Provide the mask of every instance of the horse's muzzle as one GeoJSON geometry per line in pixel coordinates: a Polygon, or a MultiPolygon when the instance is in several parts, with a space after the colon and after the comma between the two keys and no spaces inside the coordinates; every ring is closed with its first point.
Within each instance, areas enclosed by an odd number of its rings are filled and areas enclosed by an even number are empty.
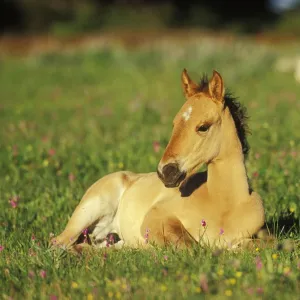
{"type": "Polygon", "coordinates": [[[181,172],[179,168],[177,163],[169,163],[163,167],[162,172],[157,171],[158,176],[162,181],[166,187],[176,187],[185,179],[186,175],[186,173],[185,172],[181,172]]]}

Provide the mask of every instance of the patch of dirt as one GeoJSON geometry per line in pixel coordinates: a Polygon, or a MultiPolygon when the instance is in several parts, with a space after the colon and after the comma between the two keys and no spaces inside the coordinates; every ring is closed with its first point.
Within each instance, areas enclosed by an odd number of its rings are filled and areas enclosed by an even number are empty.
{"type": "MultiPolygon", "coordinates": [[[[17,56],[21,57],[51,52],[71,51],[81,49],[120,46],[130,49],[134,49],[155,44],[162,41],[167,42],[173,42],[184,43],[198,39],[207,38],[219,41],[231,42],[242,38],[229,33],[221,32],[209,32],[195,29],[167,30],[143,31],[117,31],[103,32],[65,37],[57,37],[49,35],[30,36],[6,35],[0,37],[0,56],[17,56]]],[[[270,34],[256,34],[258,35],[242,37],[243,39],[252,40],[253,42],[267,44],[277,44],[299,42],[299,38],[294,36],[270,34]]]]}

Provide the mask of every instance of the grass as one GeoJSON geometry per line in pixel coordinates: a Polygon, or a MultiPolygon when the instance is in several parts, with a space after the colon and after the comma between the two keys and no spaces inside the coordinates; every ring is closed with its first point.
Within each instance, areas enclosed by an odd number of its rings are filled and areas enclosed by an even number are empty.
{"type": "Polygon", "coordinates": [[[290,246],[292,240],[299,241],[300,183],[299,179],[300,147],[299,117],[300,113],[300,90],[292,75],[276,72],[273,67],[275,60],[281,55],[280,50],[247,42],[218,42],[208,39],[186,45],[162,43],[152,47],[128,51],[122,48],[110,47],[79,52],[46,54],[22,59],[1,59],[0,64],[0,193],[0,276],[1,280],[0,295],[3,299],[193,299],[203,298],[220,299],[231,297],[235,299],[297,299],[300,291],[300,251],[290,246]],[[171,121],[183,102],[180,80],[180,73],[185,66],[195,78],[215,68],[222,74],[226,84],[249,109],[251,134],[249,140],[252,149],[247,160],[248,173],[254,189],[260,193],[264,201],[268,225],[280,241],[282,247],[241,251],[237,253],[207,249],[196,246],[188,251],[176,251],[173,247],[147,250],[118,250],[106,249],[76,257],[62,251],[52,252],[48,249],[49,236],[62,231],[70,215],[86,189],[102,175],[123,169],[139,172],[154,171],[170,135],[171,121]],[[160,151],[154,151],[153,142],[159,142],[160,151]],[[289,221],[292,226],[283,226],[282,220],[289,221]]]}

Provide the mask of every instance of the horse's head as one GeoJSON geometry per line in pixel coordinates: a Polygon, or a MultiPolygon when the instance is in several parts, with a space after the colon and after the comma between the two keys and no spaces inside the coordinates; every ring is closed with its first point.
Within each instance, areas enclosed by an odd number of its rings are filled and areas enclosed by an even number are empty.
{"type": "Polygon", "coordinates": [[[202,164],[211,162],[220,152],[222,134],[221,133],[222,113],[224,105],[224,87],[222,77],[218,72],[214,71],[212,77],[206,86],[198,85],[191,80],[185,69],[182,74],[182,84],[186,101],[176,116],[173,122],[173,129],[171,138],[166,148],[157,170],[158,175],[166,187],[176,187],[183,181],[185,177],[190,175],[198,169],[202,164]]]}

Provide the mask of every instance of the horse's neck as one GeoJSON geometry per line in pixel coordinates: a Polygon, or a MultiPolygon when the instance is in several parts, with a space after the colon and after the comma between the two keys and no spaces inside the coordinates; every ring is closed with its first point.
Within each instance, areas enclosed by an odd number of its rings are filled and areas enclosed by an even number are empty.
{"type": "Polygon", "coordinates": [[[240,141],[238,137],[234,122],[227,107],[222,124],[222,131],[223,137],[219,154],[208,166],[208,174],[207,185],[209,194],[212,198],[224,203],[240,203],[248,201],[249,197],[249,189],[245,165],[244,162],[244,157],[240,141]]]}

